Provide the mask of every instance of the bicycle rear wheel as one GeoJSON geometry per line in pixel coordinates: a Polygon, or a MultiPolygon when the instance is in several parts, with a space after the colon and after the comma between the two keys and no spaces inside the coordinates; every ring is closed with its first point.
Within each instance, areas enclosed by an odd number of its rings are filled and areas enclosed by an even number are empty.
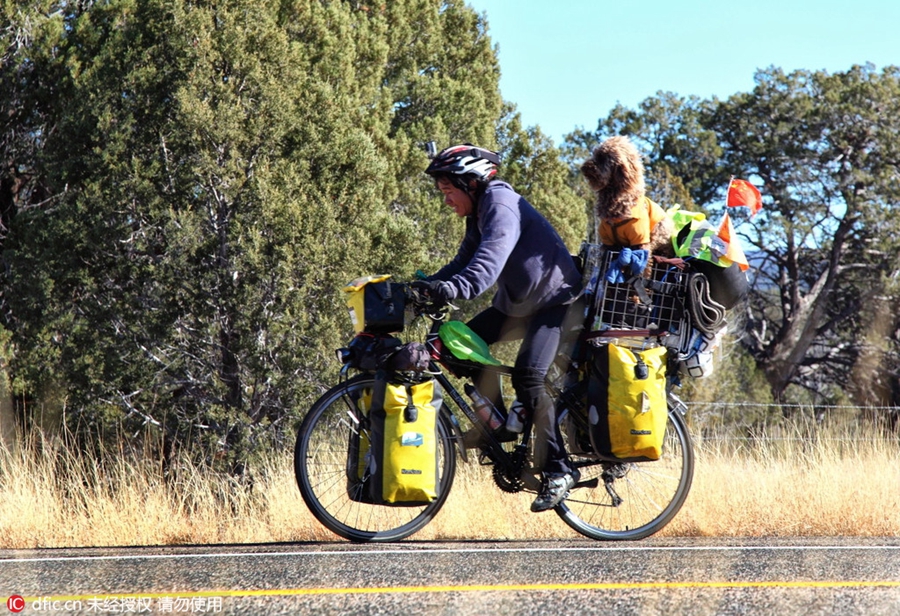
{"type": "Polygon", "coordinates": [[[588,480],[592,485],[577,488],[554,510],[571,528],[588,537],[599,540],[638,540],[658,532],[677,514],[687,498],[693,478],[694,458],[690,436],[681,412],[670,407],[662,457],[657,461],[632,463],[599,463],[581,467],[581,484],[588,480]]]}
{"type": "Polygon", "coordinates": [[[412,535],[430,522],[442,507],[449,493],[455,475],[456,461],[453,441],[450,436],[452,432],[444,415],[439,415],[438,424],[438,498],[424,506],[388,506],[363,503],[350,498],[347,481],[348,465],[348,444],[352,430],[356,430],[364,412],[359,402],[374,385],[374,377],[363,374],[355,377],[329,390],[312,407],[300,426],[294,454],[295,475],[303,500],[317,520],[337,535],[355,542],[384,542],[397,541],[412,535]]]}

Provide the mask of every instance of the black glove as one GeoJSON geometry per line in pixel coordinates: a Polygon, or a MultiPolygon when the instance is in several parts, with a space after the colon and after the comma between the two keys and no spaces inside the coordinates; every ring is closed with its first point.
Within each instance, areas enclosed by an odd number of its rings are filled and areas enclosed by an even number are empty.
{"type": "Polygon", "coordinates": [[[449,285],[442,281],[436,280],[423,280],[410,283],[410,286],[417,291],[437,303],[446,304],[450,301],[449,292],[449,285]]]}

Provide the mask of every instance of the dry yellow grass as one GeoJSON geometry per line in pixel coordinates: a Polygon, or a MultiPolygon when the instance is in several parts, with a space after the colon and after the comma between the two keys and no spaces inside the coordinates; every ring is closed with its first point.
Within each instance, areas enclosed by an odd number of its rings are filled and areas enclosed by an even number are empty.
{"type": "Polygon", "coordinates": [[[666,534],[716,536],[900,536],[900,445],[896,436],[889,438],[873,435],[863,438],[856,434],[830,433],[826,431],[813,441],[802,438],[789,438],[785,440],[760,440],[751,448],[722,447],[720,443],[698,444],[695,480],[686,506],[666,530],[666,534]]]}
{"type": "MultiPolygon", "coordinates": [[[[212,475],[183,464],[174,485],[166,485],[157,465],[121,462],[103,471],[66,453],[63,448],[45,444],[43,456],[28,452],[1,455],[0,548],[277,542],[337,539],[308,513],[295,484],[289,452],[258,469],[253,489],[248,490],[219,475],[212,475]]],[[[698,443],[694,484],[686,505],[660,536],[900,536],[900,447],[896,440],[873,437],[860,441],[838,437],[788,442],[760,440],[752,449],[714,442],[698,443]]],[[[509,495],[498,491],[483,467],[460,465],[453,491],[439,516],[414,538],[418,540],[453,539],[542,539],[578,536],[551,513],[537,515],[529,513],[530,494],[509,495]]]]}

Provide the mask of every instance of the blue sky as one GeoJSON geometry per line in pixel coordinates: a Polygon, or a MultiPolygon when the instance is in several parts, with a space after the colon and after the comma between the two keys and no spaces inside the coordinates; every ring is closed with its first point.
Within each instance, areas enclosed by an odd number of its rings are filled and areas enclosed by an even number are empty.
{"type": "Polygon", "coordinates": [[[537,125],[557,143],[577,126],[592,130],[617,102],[630,108],[659,91],[670,91],[685,96],[728,98],[731,94],[752,90],[755,70],[775,66],[788,72],[799,69],[843,72],[855,64],[873,63],[878,69],[900,64],[900,0],[758,0],[738,3],[727,0],[647,0],[640,2],[597,0],[466,0],[472,8],[487,15],[491,39],[499,48],[502,96],[517,105],[527,126],[537,125]]]}

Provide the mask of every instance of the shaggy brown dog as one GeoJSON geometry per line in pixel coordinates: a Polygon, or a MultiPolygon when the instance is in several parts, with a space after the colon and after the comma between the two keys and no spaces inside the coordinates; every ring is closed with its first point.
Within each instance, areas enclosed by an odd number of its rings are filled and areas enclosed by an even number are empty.
{"type": "Polygon", "coordinates": [[[582,163],[581,170],[597,197],[596,212],[600,221],[599,227],[601,242],[605,245],[647,250],[660,256],[674,256],[670,239],[673,232],[672,222],[659,205],[645,196],[644,169],[639,151],[626,136],[616,136],[608,139],[594,149],[591,158],[582,163]]]}

